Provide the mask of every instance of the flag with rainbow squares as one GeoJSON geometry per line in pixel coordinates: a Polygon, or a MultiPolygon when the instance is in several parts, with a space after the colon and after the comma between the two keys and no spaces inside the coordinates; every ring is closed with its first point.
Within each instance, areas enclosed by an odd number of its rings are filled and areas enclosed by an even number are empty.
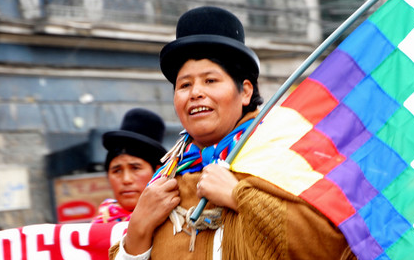
{"type": "Polygon", "coordinates": [[[269,181],[289,192],[302,198],[322,212],[341,229],[352,249],[359,259],[410,259],[414,254],[414,63],[414,0],[389,0],[356,29],[322,62],[319,67],[296,88],[280,106],[274,106],[263,119],[241,149],[230,166],[232,170],[251,174],[269,181]]]}

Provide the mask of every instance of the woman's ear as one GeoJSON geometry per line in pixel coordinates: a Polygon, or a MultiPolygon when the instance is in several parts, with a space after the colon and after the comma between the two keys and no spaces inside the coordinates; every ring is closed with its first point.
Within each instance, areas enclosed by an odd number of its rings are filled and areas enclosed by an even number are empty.
{"type": "Polygon", "coordinates": [[[245,79],[243,82],[243,88],[242,93],[243,97],[242,98],[242,102],[243,106],[247,106],[251,103],[250,102],[253,92],[253,86],[250,80],[245,79]]]}

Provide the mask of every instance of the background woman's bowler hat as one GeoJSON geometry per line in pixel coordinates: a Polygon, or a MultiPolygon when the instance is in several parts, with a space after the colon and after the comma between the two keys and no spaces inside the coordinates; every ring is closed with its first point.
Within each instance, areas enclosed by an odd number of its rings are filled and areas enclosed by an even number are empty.
{"type": "Polygon", "coordinates": [[[162,71],[165,76],[171,83],[175,84],[177,74],[184,62],[190,58],[203,58],[204,55],[216,57],[222,59],[228,59],[238,63],[245,69],[258,75],[259,73],[260,63],[256,54],[243,43],[245,39],[243,26],[238,18],[233,14],[228,11],[221,8],[209,6],[204,6],[193,9],[183,14],[178,21],[176,31],[176,39],[168,44],[161,50],[160,57],[160,66],[162,71]]]}
{"type": "Polygon", "coordinates": [[[165,129],[165,124],[161,117],[151,111],[141,108],[134,108],[127,112],[124,117],[119,130],[107,132],[102,136],[103,146],[108,150],[107,163],[108,165],[115,155],[119,155],[121,151],[113,152],[116,150],[120,150],[126,149],[128,154],[135,155],[144,159],[149,162],[158,162],[166,152],[165,148],[162,145],[165,129]]]}

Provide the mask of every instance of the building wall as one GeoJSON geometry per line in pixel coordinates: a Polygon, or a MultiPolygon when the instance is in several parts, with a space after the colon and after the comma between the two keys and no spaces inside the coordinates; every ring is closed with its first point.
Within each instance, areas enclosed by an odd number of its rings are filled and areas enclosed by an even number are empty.
{"type": "MultiPolygon", "coordinates": [[[[8,228],[31,224],[53,222],[53,216],[50,197],[48,180],[45,175],[44,166],[44,157],[48,152],[43,134],[38,131],[20,131],[6,132],[2,131],[0,134],[0,165],[8,169],[12,169],[17,166],[26,169],[28,174],[29,179],[26,187],[29,192],[28,203],[30,207],[21,209],[7,210],[7,202],[13,194],[12,187],[8,189],[2,189],[2,195],[0,193],[1,203],[3,211],[0,211],[0,228],[8,228]]],[[[4,185],[5,179],[3,175],[2,181],[4,185]]],[[[8,173],[13,175],[13,172],[8,173]]]]}
{"type": "MultiPolygon", "coordinates": [[[[149,109],[161,115],[166,122],[170,133],[164,144],[170,148],[178,135],[180,127],[172,106],[172,87],[150,65],[144,70],[113,70],[97,69],[89,64],[90,69],[84,69],[73,65],[67,68],[48,67],[43,64],[30,63],[32,65],[18,66],[8,60],[7,64],[0,66],[3,71],[0,75],[0,169],[17,166],[27,171],[28,182],[18,183],[28,190],[28,208],[8,208],[7,201],[9,196],[18,196],[13,178],[8,178],[7,182],[14,183],[0,189],[0,228],[9,228],[38,223],[56,223],[56,213],[54,205],[53,179],[63,175],[86,174],[90,172],[102,171],[102,167],[92,168],[104,161],[105,151],[101,145],[93,154],[75,148],[91,143],[90,132],[95,129],[112,130],[118,128],[126,111],[137,106],[149,109]]],[[[21,56],[19,61],[27,63],[31,60],[46,63],[46,59],[42,59],[42,52],[36,52],[36,48],[26,48],[32,50],[21,56]]],[[[89,63],[99,63],[99,60],[111,59],[113,53],[106,51],[100,51],[99,56],[89,63]]],[[[78,53],[84,57],[92,56],[87,48],[78,53]]],[[[51,55],[54,65],[59,64],[59,54],[51,55]]],[[[87,62],[79,61],[74,60],[84,67],[88,67],[87,62]]],[[[6,53],[15,60],[17,55],[6,53]]],[[[59,53],[59,48],[51,48],[54,52],[59,53]]],[[[5,179],[0,178],[4,185],[5,179]]],[[[111,65],[116,66],[116,60],[111,65]]],[[[100,135],[97,139],[100,145],[100,135]]],[[[23,49],[19,45],[18,51],[23,49]]],[[[95,49],[92,54],[97,54],[95,49]]]]}
{"type": "MultiPolygon", "coordinates": [[[[187,9],[203,4],[198,1],[168,1],[168,7],[165,1],[135,1],[143,7],[126,6],[132,1],[109,0],[49,1],[5,0],[0,5],[0,174],[9,174],[7,179],[11,184],[13,173],[25,175],[27,180],[5,187],[0,185],[0,199],[5,203],[12,193],[19,194],[26,189],[28,198],[22,201],[22,208],[4,208],[0,213],[0,228],[8,228],[37,223],[56,222],[52,180],[60,176],[73,176],[102,171],[101,165],[105,154],[102,147],[89,152],[90,143],[101,141],[99,136],[90,137],[93,130],[108,130],[118,128],[124,114],[130,108],[138,106],[150,109],[161,115],[167,124],[168,135],[164,143],[167,148],[173,145],[181,128],[172,105],[172,85],[165,80],[158,67],[158,54],[164,44],[174,39],[174,26],[179,15],[187,9]]],[[[223,1],[222,6],[234,11],[246,25],[246,44],[257,53],[261,61],[261,75],[258,83],[266,102],[275,93],[290,74],[314,49],[320,40],[321,33],[318,26],[318,11],[310,7],[317,6],[317,0],[276,1],[252,0],[223,1]]]]}

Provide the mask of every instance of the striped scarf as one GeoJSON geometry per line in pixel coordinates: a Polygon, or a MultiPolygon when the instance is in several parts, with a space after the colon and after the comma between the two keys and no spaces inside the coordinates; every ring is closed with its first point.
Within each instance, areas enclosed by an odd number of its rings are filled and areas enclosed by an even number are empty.
{"type": "MultiPolygon", "coordinates": [[[[218,143],[208,147],[201,149],[191,142],[184,146],[185,147],[182,153],[182,156],[178,155],[177,157],[171,156],[165,164],[154,174],[153,179],[149,182],[151,183],[163,175],[170,176],[170,172],[175,168],[173,175],[178,174],[183,175],[186,173],[191,173],[200,171],[207,165],[213,163],[217,163],[218,160],[225,160],[249,125],[254,119],[250,119],[236,128],[225,137],[218,143]],[[177,164],[174,164],[174,160],[177,160],[177,164]]],[[[179,141],[187,143],[190,139],[189,134],[185,132],[183,138],[179,141]]]]}
{"type": "Polygon", "coordinates": [[[93,223],[107,223],[112,222],[129,221],[132,211],[128,211],[123,208],[122,207],[117,201],[118,200],[107,198],[109,199],[105,199],[100,205],[99,208],[99,212],[97,216],[90,222],[93,223]]]}

